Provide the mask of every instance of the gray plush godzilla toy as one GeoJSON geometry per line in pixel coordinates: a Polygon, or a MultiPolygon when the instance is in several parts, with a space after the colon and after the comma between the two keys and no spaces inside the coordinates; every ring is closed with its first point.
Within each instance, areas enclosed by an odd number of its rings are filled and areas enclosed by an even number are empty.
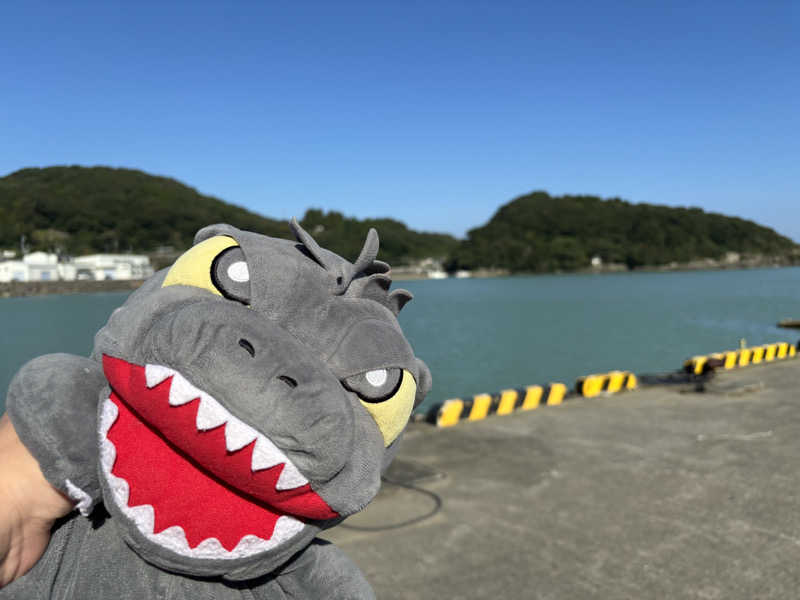
{"type": "Polygon", "coordinates": [[[430,373],[403,336],[395,316],[411,296],[402,289],[389,293],[388,265],[376,259],[379,238],[372,229],[355,264],[323,249],[295,221],[291,222],[298,244],[214,224],[199,231],[192,248],[133,293],[97,334],[91,359],[64,354],[43,356],[28,363],[13,379],[7,399],[8,412],[20,438],[37,460],[48,481],[74,499],[80,512],[60,522],[43,557],[30,572],[0,591],[0,598],[28,599],[161,598],[371,598],[374,594],[358,569],[337,549],[314,536],[365,507],[378,492],[381,474],[396,453],[399,438],[414,407],[430,388],[430,373]]]}

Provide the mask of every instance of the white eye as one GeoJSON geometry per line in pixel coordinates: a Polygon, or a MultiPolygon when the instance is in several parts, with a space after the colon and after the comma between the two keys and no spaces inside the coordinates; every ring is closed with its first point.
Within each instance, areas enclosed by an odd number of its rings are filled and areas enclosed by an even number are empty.
{"type": "Polygon", "coordinates": [[[229,265],[227,269],[227,274],[230,279],[236,282],[241,283],[249,281],[250,278],[247,263],[243,261],[238,261],[229,265]]]}
{"type": "Polygon", "coordinates": [[[387,379],[387,369],[380,369],[378,370],[373,370],[366,373],[365,377],[368,383],[375,387],[381,387],[386,383],[387,379]]]}
{"type": "Polygon", "coordinates": [[[345,378],[342,382],[345,388],[357,394],[362,401],[369,403],[378,403],[390,399],[396,393],[403,381],[403,369],[396,367],[371,370],[345,378]]]}

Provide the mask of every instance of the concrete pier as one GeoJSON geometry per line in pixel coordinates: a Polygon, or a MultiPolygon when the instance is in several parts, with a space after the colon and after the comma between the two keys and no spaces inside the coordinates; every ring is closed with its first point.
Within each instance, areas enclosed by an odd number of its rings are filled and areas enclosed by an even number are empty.
{"type": "Polygon", "coordinates": [[[800,359],[720,373],[698,392],[693,385],[654,387],[608,397],[571,399],[563,404],[438,430],[424,424],[412,425],[388,477],[398,483],[386,483],[377,499],[364,511],[324,536],[338,544],[361,567],[380,599],[556,599],[640,599],[659,598],[739,599],[800,597],[800,359]]]}

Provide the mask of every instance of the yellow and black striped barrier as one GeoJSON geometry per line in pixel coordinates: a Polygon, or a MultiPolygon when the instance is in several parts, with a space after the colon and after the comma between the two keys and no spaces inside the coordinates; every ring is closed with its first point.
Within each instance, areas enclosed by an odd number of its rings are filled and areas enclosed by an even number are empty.
{"type": "Polygon", "coordinates": [[[567,394],[567,387],[562,383],[552,383],[546,386],[534,385],[519,389],[509,389],[493,394],[481,394],[465,399],[449,399],[439,406],[435,418],[436,427],[448,427],[463,421],[472,421],[481,420],[490,415],[506,415],[516,411],[524,411],[533,410],[543,405],[550,406],[561,404],[567,394]]]}
{"type": "Polygon", "coordinates": [[[695,356],[687,360],[684,364],[684,370],[689,373],[700,375],[716,368],[732,369],[760,363],[793,358],[797,355],[797,347],[787,342],[777,342],[769,344],[719,353],[715,353],[705,356],[695,356]]]}
{"type": "Polygon", "coordinates": [[[577,394],[587,398],[593,397],[603,393],[615,393],[623,391],[636,389],[638,382],[635,374],[625,371],[613,371],[605,374],[595,374],[581,377],[576,381],[575,390],[577,394]]]}
{"type": "MultiPolygon", "coordinates": [[[[447,400],[440,405],[432,407],[428,413],[417,415],[414,420],[432,422],[438,427],[450,427],[460,422],[481,420],[491,415],[505,415],[520,411],[528,411],[543,406],[559,405],[567,398],[573,395],[563,383],[552,383],[546,386],[529,386],[519,389],[507,389],[495,394],[481,394],[463,399],[459,398],[447,400]]],[[[800,348],[800,341],[796,346],[784,341],[763,345],[690,358],[684,364],[684,372],[695,375],[701,375],[717,368],[731,369],[796,357],[800,348]]],[[[613,371],[608,373],[588,375],[577,379],[575,386],[575,395],[590,399],[603,393],[610,394],[636,389],[639,384],[637,376],[629,371],[613,371]]]]}

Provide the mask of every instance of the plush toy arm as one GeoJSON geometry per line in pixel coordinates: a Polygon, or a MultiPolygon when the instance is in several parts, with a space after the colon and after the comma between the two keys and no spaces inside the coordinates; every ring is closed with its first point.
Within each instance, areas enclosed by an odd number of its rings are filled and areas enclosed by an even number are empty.
{"type": "Polygon", "coordinates": [[[37,461],[44,476],[51,484],[75,501],[82,514],[88,515],[101,496],[97,470],[97,406],[99,394],[107,385],[100,364],[86,358],[65,354],[52,354],[39,357],[25,364],[15,376],[10,385],[6,401],[7,411],[19,438],[37,461]]]}
{"type": "MultiPolygon", "coordinates": [[[[359,569],[340,549],[326,541],[315,539],[307,548],[281,569],[275,580],[287,599],[296,600],[316,599],[337,600],[375,600],[375,594],[359,569]]],[[[275,596],[263,596],[264,600],[275,596]]],[[[256,593],[257,599],[261,597],[256,593]]]]}

